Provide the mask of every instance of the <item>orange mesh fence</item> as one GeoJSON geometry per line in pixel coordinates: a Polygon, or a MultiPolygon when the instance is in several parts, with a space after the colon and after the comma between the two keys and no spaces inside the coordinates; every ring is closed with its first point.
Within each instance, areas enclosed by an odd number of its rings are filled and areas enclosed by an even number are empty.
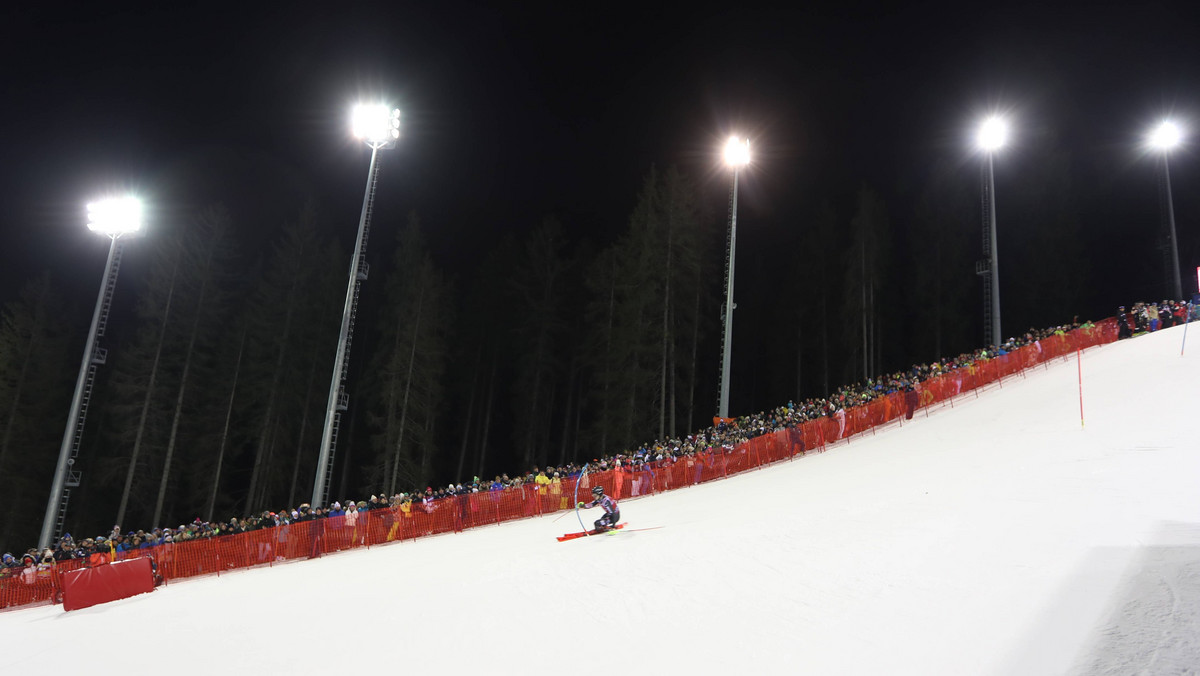
{"type": "Polygon", "coordinates": [[[400,541],[526,518],[573,508],[576,497],[588,501],[592,487],[598,485],[618,500],[672,490],[721,478],[814,451],[901,418],[908,418],[916,411],[1003,379],[1077,350],[1117,340],[1116,319],[1108,319],[1091,328],[1053,336],[992,359],[982,361],[921,381],[912,393],[893,392],[839,413],[748,439],[740,443],[635,467],[628,466],[566,478],[549,484],[535,484],[371,510],[220,537],[181,541],[129,551],[93,555],[92,559],[0,570],[0,609],[57,603],[61,598],[60,574],[80,567],[140,556],[151,556],[163,581],[168,581],[321,556],[333,552],[400,541]]]}
{"type": "Polygon", "coordinates": [[[49,564],[41,564],[20,569],[6,569],[4,577],[0,577],[0,609],[44,605],[59,602],[60,587],[57,579],[58,575],[57,566],[49,564]]]}

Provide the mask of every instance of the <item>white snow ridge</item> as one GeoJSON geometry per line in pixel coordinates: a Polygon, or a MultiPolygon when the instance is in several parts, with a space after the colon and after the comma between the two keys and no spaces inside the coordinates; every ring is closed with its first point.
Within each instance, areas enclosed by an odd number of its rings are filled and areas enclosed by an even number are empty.
{"type": "Polygon", "coordinates": [[[865,674],[878,675],[1197,674],[1200,667],[1200,443],[1196,442],[1198,360],[1181,354],[1182,326],[1082,353],[1084,427],[1081,423],[1076,358],[1058,360],[914,418],[821,452],[709,484],[621,502],[628,528],[664,527],[559,543],[554,536],[579,529],[574,517],[556,515],[168,585],[150,594],[70,613],[55,605],[0,614],[0,672],[32,674],[67,667],[92,673],[129,673],[148,666],[173,674],[368,674],[372,673],[595,674],[865,674]]]}

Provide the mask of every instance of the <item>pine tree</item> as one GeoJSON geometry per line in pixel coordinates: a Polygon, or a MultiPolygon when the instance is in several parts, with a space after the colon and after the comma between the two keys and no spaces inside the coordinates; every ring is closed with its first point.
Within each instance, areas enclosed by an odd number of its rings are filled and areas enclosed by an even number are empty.
{"type": "Polygon", "coordinates": [[[1049,326],[1067,322],[1079,311],[1081,294],[1087,273],[1087,260],[1083,253],[1079,201],[1072,181],[1069,155],[1059,147],[1055,139],[1047,139],[1028,160],[1029,168],[1007,183],[1008,189],[997,202],[997,237],[1001,247],[1000,280],[1002,305],[1009,310],[1002,312],[1003,339],[1022,334],[1029,326],[1049,326]],[[1011,270],[1021,270],[1021,275],[1007,274],[1011,270]]]}
{"type": "Polygon", "coordinates": [[[565,255],[565,244],[561,226],[554,218],[548,218],[528,237],[521,257],[514,266],[512,280],[513,301],[512,310],[517,319],[515,330],[519,350],[516,361],[517,371],[512,392],[514,431],[514,440],[522,468],[545,464],[554,406],[553,390],[564,369],[562,355],[563,343],[569,327],[566,286],[570,268],[565,255]]]}
{"type": "MultiPolygon", "coordinates": [[[[223,469],[226,461],[226,452],[230,445],[231,431],[234,414],[234,408],[245,354],[247,330],[244,321],[239,329],[240,337],[237,344],[236,355],[232,360],[234,365],[231,379],[225,387],[216,386],[213,391],[217,393],[228,390],[221,423],[221,430],[217,443],[215,466],[212,473],[211,484],[207,506],[204,512],[206,520],[211,521],[215,513],[223,469]]],[[[289,500],[289,505],[295,503],[289,500]]]]}
{"type": "MultiPolygon", "coordinates": [[[[119,456],[111,462],[125,464],[125,476],[115,524],[125,524],[126,512],[139,469],[144,470],[143,443],[147,441],[146,432],[151,426],[151,405],[161,406],[163,402],[156,389],[163,360],[163,350],[178,278],[180,249],[176,240],[164,237],[152,265],[151,281],[139,303],[139,312],[144,322],[131,349],[123,351],[112,379],[112,390],[119,397],[123,394],[141,399],[140,409],[135,422],[120,412],[129,410],[131,406],[114,401],[109,414],[117,416],[117,448],[129,448],[128,460],[119,456]],[[127,444],[128,430],[133,430],[132,444],[127,444]],[[148,371],[145,356],[150,353],[148,371]],[[158,283],[164,278],[170,279],[164,284],[158,283]]],[[[149,494],[149,490],[140,490],[137,494],[144,500],[149,494]]],[[[157,414],[155,420],[162,420],[157,414]]]]}
{"type": "Polygon", "coordinates": [[[911,314],[916,320],[905,329],[915,342],[916,353],[923,359],[942,359],[970,349],[975,343],[967,329],[972,325],[970,311],[976,285],[968,283],[974,271],[969,237],[978,231],[979,203],[970,192],[971,182],[965,181],[953,163],[943,161],[935,165],[918,203],[911,251],[910,274],[902,276],[912,284],[911,314]]]}
{"type": "MultiPolygon", "coordinates": [[[[468,289],[455,333],[459,337],[456,353],[478,355],[475,360],[457,360],[450,363],[451,382],[471,383],[466,396],[468,413],[461,423],[460,453],[464,467],[470,467],[475,474],[487,478],[489,463],[505,467],[511,454],[508,448],[511,439],[499,423],[508,418],[497,411],[498,398],[504,390],[497,384],[510,379],[516,342],[512,292],[508,282],[511,277],[514,263],[519,257],[519,246],[511,234],[503,237],[498,245],[487,253],[468,289]]],[[[460,472],[457,477],[466,476],[460,472]]]]}
{"type": "Polygon", "coordinates": [[[591,358],[593,377],[596,385],[593,391],[591,408],[595,429],[587,436],[596,442],[592,445],[585,445],[583,450],[589,455],[597,455],[610,446],[610,437],[615,429],[620,366],[616,361],[618,353],[617,336],[616,332],[618,303],[621,287],[621,278],[618,272],[618,248],[610,247],[601,253],[591,265],[585,279],[585,284],[591,293],[592,298],[586,316],[591,328],[585,339],[585,353],[591,358]]]}
{"type": "Polygon", "coordinates": [[[62,422],[65,418],[70,397],[71,336],[77,332],[62,318],[71,314],[64,311],[60,293],[51,282],[48,274],[43,273],[24,286],[16,299],[6,304],[0,314],[0,474],[0,495],[6,496],[0,512],[0,550],[36,541],[63,431],[62,422]]]}
{"type": "Polygon", "coordinates": [[[834,322],[831,310],[838,305],[835,286],[831,276],[830,254],[836,247],[838,220],[831,204],[825,200],[811,219],[797,226],[798,236],[792,265],[782,291],[781,306],[792,309],[790,320],[795,322],[795,364],[793,397],[802,398],[808,396],[823,396],[829,392],[830,341],[829,336],[830,325],[834,322]],[[807,371],[804,367],[807,362],[811,367],[815,361],[816,366],[807,371]]]}
{"type": "Polygon", "coordinates": [[[230,312],[235,263],[227,212],[222,207],[209,207],[176,229],[160,228],[155,237],[147,275],[140,287],[136,312],[138,325],[131,340],[116,349],[111,378],[101,383],[93,400],[103,403],[98,465],[104,482],[121,487],[119,503],[115,501],[117,492],[89,493],[93,513],[108,509],[111,498],[118,522],[164,524],[178,512],[189,519],[204,512],[208,501],[211,475],[215,468],[222,411],[216,382],[217,351],[227,331],[224,319],[230,312]],[[181,447],[188,449],[180,467],[175,450],[181,447]]]}
{"type": "MultiPolygon", "coordinates": [[[[681,382],[688,384],[689,393],[694,388],[697,362],[696,348],[701,323],[699,312],[705,276],[705,261],[718,242],[714,232],[707,228],[693,182],[674,167],[669,167],[659,187],[660,195],[656,203],[661,211],[657,221],[663,231],[659,236],[665,259],[661,271],[663,300],[662,309],[660,404],[659,438],[674,437],[678,431],[677,417],[680,411],[678,396],[681,382]],[[679,354],[689,354],[689,358],[680,364],[679,354]]],[[[693,408],[690,403],[685,410],[690,423],[693,408]]]]}
{"type": "MultiPolygon", "coordinates": [[[[182,273],[180,303],[181,310],[180,323],[187,330],[179,344],[181,369],[176,388],[152,524],[161,524],[176,449],[181,440],[180,432],[184,419],[184,402],[188,401],[189,387],[203,386],[212,369],[221,329],[221,317],[228,313],[228,304],[225,297],[233,274],[234,248],[230,239],[230,216],[223,207],[210,207],[201,213],[182,236],[182,273]]],[[[185,433],[187,445],[191,451],[185,478],[208,474],[197,470],[212,464],[212,445],[202,438],[212,427],[204,416],[212,410],[197,404],[203,398],[193,391],[189,411],[193,424],[185,433]]],[[[189,490],[180,492],[178,496],[187,516],[203,507],[204,481],[189,481],[189,490]]]]}
{"type": "Polygon", "coordinates": [[[698,347],[704,324],[701,313],[706,295],[705,280],[712,277],[707,266],[718,240],[707,227],[691,181],[671,167],[664,175],[652,168],[645,180],[627,230],[615,244],[601,253],[588,271],[586,282],[591,298],[587,311],[589,327],[587,349],[595,382],[592,409],[596,417],[589,437],[600,441],[594,452],[611,452],[646,439],[650,430],[657,430],[660,438],[677,433],[682,388],[688,391],[682,413],[692,420],[698,347]]]}
{"type": "MultiPolygon", "coordinates": [[[[284,500],[292,468],[286,454],[300,445],[299,426],[310,360],[328,353],[330,365],[335,344],[337,311],[330,303],[329,280],[335,278],[328,274],[337,250],[317,237],[315,208],[308,203],[295,221],[287,223],[250,301],[249,348],[243,374],[247,424],[249,479],[244,494],[244,511],[249,513],[284,500]]],[[[319,451],[314,442],[312,453],[319,451]]]]}
{"type": "MultiPolygon", "coordinates": [[[[844,254],[846,299],[843,309],[844,326],[850,331],[856,331],[859,336],[846,336],[851,341],[861,338],[859,354],[861,369],[855,369],[862,382],[880,373],[877,336],[879,332],[878,325],[882,303],[879,296],[883,288],[882,280],[886,279],[891,252],[890,243],[891,237],[889,220],[882,199],[873,191],[864,186],[858,193],[856,211],[851,221],[851,244],[844,254]]],[[[855,380],[852,373],[846,373],[846,382],[855,380]]]]}
{"type": "Polygon", "coordinates": [[[370,444],[373,454],[364,467],[370,485],[384,486],[388,494],[426,482],[433,476],[437,447],[434,432],[444,397],[443,381],[447,360],[449,333],[453,320],[450,285],[436,269],[427,251],[418,219],[412,214],[406,227],[399,232],[391,270],[386,280],[385,301],[381,314],[379,348],[373,358],[371,371],[374,375],[372,404],[368,407],[368,423],[373,432],[370,444]]]}

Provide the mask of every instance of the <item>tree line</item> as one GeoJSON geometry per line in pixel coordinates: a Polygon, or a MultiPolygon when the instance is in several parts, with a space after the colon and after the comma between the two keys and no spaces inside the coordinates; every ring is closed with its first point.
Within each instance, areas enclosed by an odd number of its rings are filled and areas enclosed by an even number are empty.
{"type": "MultiPolygon", "coordinates": [[[[434,259],[417,213],[393,224],[374,222],[375,232],[396,233],[393,242],[372,242],[372,266],[361,297],[350,361],[349,399],[337,445],[330,502],[578,461],[693,432],[710,425],[716,409],[727,231],[726,213],[685,173],[671,167],[648,170],[624,227],[608,242],[591,242],[553,215],[503,239],[474,270],[460,271],[434,259]]],[[[106,343],[109,358],[98,374],[78,465],[84,480],[71,494],[65,530],[86,532],[155,527],[295,506],[311,495],[350,256],[310,202],[281,224],[268,250],[244,251],[232,213],[216,204],[131,245],[146,262],[138,279],[122,278],[116,293],[136,299],[106,343]]],[[[950,164],[934,165],[897,225],[882,195],[865,185],[851,197],[821,200],[802,221],[772,231],[761,251],[739,244],[732,414],[749,413],[927,360],[971,349],[979,342],[979,289],[973,273],[980,232],[976,184],[950,164]]],[[[3,308],[0,347],[0,548],[33,545],[41,524],[86,327],[84,301],[66,301],[52,277],[42,273],[3,308]]],[[[1069,280],[1044,299],[1070,315],[1069,280]]],[[[1070,196],[1055,198],[1055,221],[1070,220],[1070,196]]],[[[1064,271],[1058,264],[1030,285],[1035,294],[1064,271]]]]}

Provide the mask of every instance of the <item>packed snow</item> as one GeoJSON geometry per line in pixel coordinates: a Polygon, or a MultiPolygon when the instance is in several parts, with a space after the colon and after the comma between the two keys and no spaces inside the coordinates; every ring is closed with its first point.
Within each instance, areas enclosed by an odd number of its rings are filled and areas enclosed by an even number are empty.
{"type": "MultiPolygon", "coordinates": [[[[632,530],[560,543],[554,536],[581,529],[573,512],[171,584],[141,596],[68,613],[59,605],[0,613],[0,673],[36,673],[68,667],[95,673],[153,669],[175,674],[212,674],[214,670],[258,674],[468,673],[711,674],[1195,674],[1200,666],[1200,450],[1195,429],[1200,359],[1181,353],[1183,326],[1083,352],[1081,424],[1078,363],[1074,354],[895,424],[808,456],[711,483],[621,502],[622,516],[632,530]]],[[[580,513],[589,526],[600,510],[580,513]]]]}

